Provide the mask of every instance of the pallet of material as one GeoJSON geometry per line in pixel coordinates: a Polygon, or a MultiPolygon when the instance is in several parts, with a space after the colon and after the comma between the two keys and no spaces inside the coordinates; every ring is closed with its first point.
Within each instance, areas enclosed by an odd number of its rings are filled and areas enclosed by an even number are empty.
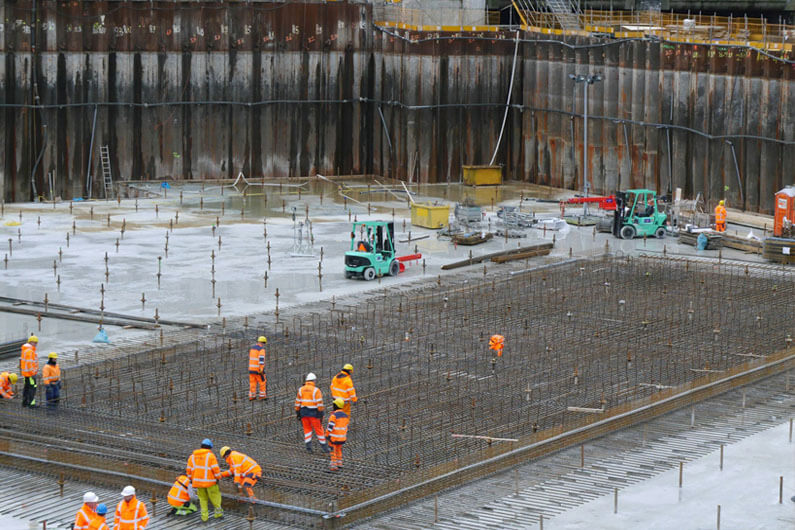
{"type": "Polygon", "coordinates": [[[723,239],[722,235],[715,232],[697,232],[699,233],[683,231],[679,233],[679,243],[696,247],[697,243],[697,240],[700,234],[704,234],[708,240],[707,245],[705,250],[715,250],[720,249],[723,245],[723,239]]]}
{"type": "Polygon", "coordinates": [[[493,238],[493,234],[491,233],[482,234],[481,232],[457,234],[451,235],[451,239],[455,244],[460,245],[471,246],[483,243],[493,238]]]}
{"type": "Polygon", "coordinates": [[[763,251],[763,257],[768,260],[786,264],[791,264],[795,263],[795,239],[780,238],[774,237],[769,237],[764,240],[763,251]]]}
{"type": "Polygon", "coordinates": [[[723,247],[731,248],[751,253],[759,254],[762,253],[763,243],[759,240],[746,238],[738,235],[730,234],[726,232],[721,234],[722,238],[723,247]]]}

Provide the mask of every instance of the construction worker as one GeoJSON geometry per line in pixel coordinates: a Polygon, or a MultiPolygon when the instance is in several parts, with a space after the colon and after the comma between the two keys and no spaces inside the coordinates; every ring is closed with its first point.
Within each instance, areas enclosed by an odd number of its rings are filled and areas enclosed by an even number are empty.
{"type": "Polygon", "coordinates": [[[215,518],[223,518],[223,510],[221,506],[221,495],[218,482],[222,477],[216,456],[211,450],[213,445],[210,439],[204,439],[201,444],[201,448],[194,451],[189,458],[187,464],[186,474],[190,479],[199,499],[201,512],[201,519],[206,522],[209,518],[208,507],[208,499],[213,505],[215,518]]]}
{"type": "Polygon", "coordinates": [[[332,399],[341,398],[345,404],[343,408],[344,412],[350,417],[351,413],[351,404],[357,402],[358,400],[351,376],[354,367],[350,364],[345,364],[342,369],[332,380],[330,388],[332,399]]]}
{"type": "Polygon", "coordinates": [[[350,417],[344,410],[346,404],[342,398],[336,398],[333,402],[333,411],[330,415],[326,430],[326,435],[331,446],[330,465],[330,471],[338,471],[342,466],[342,446],[345,442],[347,438],[347,433],[350,417]]]}
{"type": "Polygon", "coordinates": [[[12,385],[16,384],[18,377],[16,373],[2,372],[0,375],[0,398],[7,399],[13,399],[14,395],[12,385]]]}
{"type": "Polygon", "coordinates": [[[316,434],[319,442],[324,452],[328,453],[330,449],[326,443],[322,423],[322,418],[324,413],[324,409],[322,392],[315,385],[317,376],[313,373],[308,373],[305,379],[305,383],[298,391],[295,403],[296,416],[302,423],[304,434],[304,439],[307,451],[312,454],[312,446],[311,442],[313,429],[316,434]]]}
{"type": "Polygon", "coordinates": [[[267,337],[261,336],[257,340],[257,344],[253,346],[249,351],[249,364],[248,368],[249,374],[249,400],[259,399],[263,401],[267,399],[266,387],[267,381],[265,373],[265,360],[266,352],[265,345],[267,342],[267,337]],[[256,392],[259,388],[259,393],[256,392]]]}
{"type": "Polygon", "coordinates": [[[88,527],[89,530],[110,530],[106,522],[107,506],[104,504],[98,504],[97,507],[96,514],[94,518],[91,522],[88,527]]]}
{"type": "Polygon", "coordinates": [[[124,487],[121,493],[122,499],[117,506],[115,514],[114,525],[113,530],[143,530],[149,522],[149,516],[145,504],[136,498],[136,491],[133,486],[129,485],[124,487]]]}
{"type": "Polygon", "coordinates": [[[21,373],[24,379],[23,399],[22,406],[36,406],[35,398],[37,386],[36,381],[36,376],[39,370],[38,361],[36,350],[38,339],[35,335],[31,335],[26,343],[22,346],[20,362],[21,373]]]}
{"type": "Polygon", "coordinates": [[[718,205],[716,206],[715,211],[716,231],[720,232],[724,232],[726,228],[726,222],[727,214],[726,209],[724,205],[725,201],[724,200],[720,200],[718,205]]]}
{"type": "Polygon", "coordinates": [[[190,480],[186,475],[179,475],[169,491],[167,500],[172,509],[169,515],[188,515],[195,512],[198,508],[191,501],[193,490],[190,480]]]}
{"type": "Polygon", "coordinates": [[[46,404],[48,408],[55,408],[59,401],[61,384],[60,377],[60,368],[57,364],[57,353],[51,352],[48,356],[48,361],[42,369],[42,381],[45,386],[45,390],[46,404]]]}
{"type": "Polygon", "coordinates": [[[75,519],[73,526],[73,530],[88,530],[90,523],[96,516],[98,498],[94,492],[89,491],[84,494],[83,499],[83,504],[77,513],[75,519]]]}
{"type": "Polygon", "coordinates": [[[237,485],[239,491],[245,490],[249,497],[255,498],[254,493],[252,489],[261,478],[262,472],[260,465],[250,457],[242,453],[236,451],[232,451],[230,447],[226,446],[221,448],[220,453],[229,466],[229,469],[221,473],[222,477],[226,477],[233,476],[233,480],[237,485]]]}

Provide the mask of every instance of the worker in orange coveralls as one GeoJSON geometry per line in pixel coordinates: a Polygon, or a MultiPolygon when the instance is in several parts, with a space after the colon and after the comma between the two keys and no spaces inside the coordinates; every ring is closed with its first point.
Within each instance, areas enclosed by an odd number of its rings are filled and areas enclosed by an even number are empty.
{"type": "Polygon", "coordinates": [[[501,335],[494,335],[490,338],[489,345],[489,349],[497,351],[497,356],[501,357],[503,352],[505,341],[504,337],[501,335]]]}
{"type": "Polygon", "coordinates": [[[336,398],[333,402],[333,411],[329,418],[326,431],[326,435],[331,446],[330,467],[330,471],[336,471],[342,468],[342,445],[347,441],[347,433],[350,417],[344,410],[345,403],[342,398],[336,398]]]}
{"type": "Polygon", "coordinates": [[[344,403],[343,411],[349,416],[351,415],[351,404],[358,401],[355,388],[352,381],[351,375],[353,372],[353,366],[348,363],[343,366],[341,370],[332,380],[330,388],[331,394],[333,399],[341,398],[344,403]]]}
{"type": "Polygon", "coordinates": [[[715,211],[716,231],[720,232],[724,232],[726,229],[726,223],[727,213],[726,209],[724,205],[725,201],[724,200],[720,200],[718,205],[716,206],[715,211]]]}
{"type": "Polygon", "coordinates": [[[267,337],[261,336],[257,339],[257,344],[252,347],[249,352],[249,363],[248,367],[249,375],[249,400],[253,400],[257,399],[263,400],[267,399],[267,394],[266,389],[267,381],[265,373],[265,362],[266,352],[265,345],[267,342],[267,337]]]}
{"type": "Polygon", "coordinates": [[[261,478],[262,472],[260,465],[250,457],[242,453],[236,451],[232,451],[230,447],[226,446],[221,448],[220,453],[229,466],[229,470],[222,471],[221,476],[224,477],[233,476],[234,481],[240,490],[245,490],[249,497],[255,498],[254,493],[252,489],[261,478]]]}
{"type": "Polygon", "coordinates": [[[295,403],[295,409],[297,418],[302,422],[306,447],[307,452],[312,453],[312,431],[316,433],[319,442],[323,451],[328,453],[330,450],[326,442],[322,422],[324,411],[323,398],[322,393],[315,385],[317,376],[313,373],[308,373],[305,379],[305,383],[298,391],[295,403]]]}

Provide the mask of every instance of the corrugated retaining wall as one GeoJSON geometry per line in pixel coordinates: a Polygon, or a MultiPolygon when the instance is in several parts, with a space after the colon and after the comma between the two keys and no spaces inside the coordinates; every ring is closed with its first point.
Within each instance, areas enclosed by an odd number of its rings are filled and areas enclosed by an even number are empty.
{"type": "MultiPolygon", "coordinates": [[[[419,33],[374,27],[370,5],[353,3],[60,2],[21,0],[2,3],[0,35],[0,179],[4,200],[30,200],[35,194],[50,199],[50,174],[56,197],[87,196],[87,173],[95,174],[91,194],[100,197],[99,145],[109,145],[115,179],[189,179],[249,177],[294,177],[321,174],[372,174],[434,182],[459,181],[461,165],[489,163],[500,133],[514,62],[516,32],[419,33]],[[95,109],[97,122],[89,172],[89,150],[95,109]]],[[[689,197],[700,191],[712,202],[725,196],[730,205],[769,213],[775,191],[795,180],[795,105],[790,94],[793,64],[786,53],[765,54],[745,48],[640,40],[602,40],[586,37],[558,37],[520,32],[511,105],[496,162],[505,165],[507,178],[576,189],[581,188],[583,90],[568,78],[573,73],[601,73],[603,81],[590,86],[588,164],[592,191],[604,192],[631,187],[684,188],[689,197]]]]}

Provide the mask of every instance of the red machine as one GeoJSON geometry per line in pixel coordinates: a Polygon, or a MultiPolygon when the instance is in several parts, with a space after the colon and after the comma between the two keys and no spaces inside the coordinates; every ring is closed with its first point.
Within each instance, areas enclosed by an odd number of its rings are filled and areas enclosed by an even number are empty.
{"type": "Polygon", "coordinates": [[[573,197],[560,202],[561,216],[565,215],[565,209],[566,205],[591,204],[598,204],[599,208],[604,210],[613,211],[616,209],[616,199],[614,194],[609,196],[576,197],[573,197]]]}
{"type": "Polygon", "coordinates": [[[792,237],[792,226],[795,225],[795,186],[789,186],[779,191],[775,196],[774,223],[774,236],[779,237],[792,237]]]}
{"type": "Polygon", "coordinates": [[[396,257],[395,260],[399,262],[399,268],[400,274],[404,272],[406,267],[404,262],[417,261],[423,258],[421,253],[417,253],[415,254],[411,254],[409,255],[396,257]]]}

